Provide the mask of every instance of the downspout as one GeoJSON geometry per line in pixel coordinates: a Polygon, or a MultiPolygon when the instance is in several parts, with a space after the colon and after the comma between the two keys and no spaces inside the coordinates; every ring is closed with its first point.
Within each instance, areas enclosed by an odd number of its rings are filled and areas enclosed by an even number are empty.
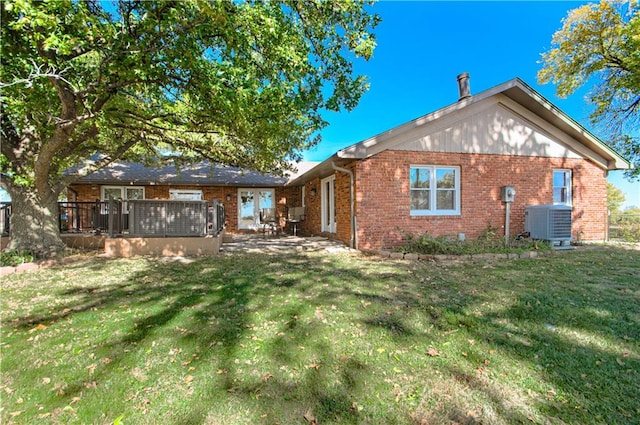
{"type": "Polygon", "coordinates": [[[358,249],[356,222],[355,209],[355,197],[354,176],[353,171],[348,169],[337,166],[333,160],[331,164],[334,170],[348,174],[350,177],[350,207],[351,227],[350,244],[350,248],[358,249]]]}

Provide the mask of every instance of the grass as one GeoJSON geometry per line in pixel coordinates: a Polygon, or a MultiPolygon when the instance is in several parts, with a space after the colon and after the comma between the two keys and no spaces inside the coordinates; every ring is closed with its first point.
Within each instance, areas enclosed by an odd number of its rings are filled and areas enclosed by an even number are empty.
{"type": "Polygon", "coordinates": [[[375,257],[305,253],[275,254],[227,254],[219,257],[173,261],[146,258],[111,260],[89,258],[78,263],[1,277],[2,356],[0,393],[2,423],[175,424],[306,424],[304,416],[321,424],[640,424],[640,250],[591,246],[538,259],[448,265],[382,260],[375,257]]]}

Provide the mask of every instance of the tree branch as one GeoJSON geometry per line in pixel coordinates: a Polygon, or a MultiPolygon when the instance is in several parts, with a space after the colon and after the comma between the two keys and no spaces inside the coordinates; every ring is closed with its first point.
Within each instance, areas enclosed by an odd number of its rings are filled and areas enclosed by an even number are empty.
{"type": "Polygon", "coordinates": [[[46,70],[43,72],[44,64],[38,66],[33,59],[30,59],[33,69],[26,78],[19,78],[9,83],[0,82],[0,89],[20,84],[24,84],[26,88],[32,88],[34,81],[40,78],[46,78],[60,80],[73,87],[73,84],[63,77],[64,70],[56,72],[55,68],[48,66],[46,70]]]}

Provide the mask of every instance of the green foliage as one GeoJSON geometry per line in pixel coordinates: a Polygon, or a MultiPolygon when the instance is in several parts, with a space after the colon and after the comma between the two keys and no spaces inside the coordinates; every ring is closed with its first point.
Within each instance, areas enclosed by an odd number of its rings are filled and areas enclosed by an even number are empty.
{"type": "Polygon", "coordinates": [[[640,208],[631,208],[621,212],[619,212],[611,215],[609,219],[609,238],[615,240],[620,240],[633,243],[640,242],[640,208]]]}
{"type": "Polygon", "coordinates": [[[9,250],[0,252],[0,266],[16,266],[25,263],[31,262],[34,260],[34,256],[31,252],[23,250],[9,250]]]}
{"type": "Polygon", "coordinates": [[[353,108],[367,87],[364,77],[352,75],[351,58],[370,58],[376,43],[371,31],[379,19],[366,13],[363,2],[151,2],[113,2],[114,9],[103,9],[106,3],[65,1],[52,2],[8,1],[2,4],[2,37],[3,65],[0,77],[2,84],[3,127],[12,143],[19,145],[27,134],[33,139],[30,148],[31,163],[10,157],[13,167],[3,162],[3,169],[29,178],[38,155],[52,143],[58,148],[53,156],[53,176],[97,153],[117,158],[125,155],[158,157],[158,148],[167,148],[183,157],[206,157],[221,163],[246,166],[261,171],[285,168],[285,160],[298,159],[300,150],[315,144],[317,131],[325,125],[319,114],[322,109],[353,108]]]}
{"type": "Polygon", "coordinates": [[[530,250],[546,250],[550,249],[548,244],[536,241],[526,238],[520,238],[510,241],[509,246],[505,246],[504,237],[500,235],[497,229],[490,225],[474,240],[459,240],[457,236],[453,235],[434,236],[427,233],[416,235],[409,233],[405,233],[405,240],[403,245],[397,249],[402,252],[435,255],[465,255],[487,253],[497,253],[520,252],[530,250]]]}
{"type": "Polygon", "coordinates": [[[623,191],[615,186],[611,183],[607,183],[607,207],[609,212],[619,212],[621,205],[625,202],[626,198],[623,191]]]}
{"type": "Polygon", "coordinates": [[[591,118],[594,123],[602,125],[610,134],[609,143],[637,167],[627,172],[628,176],[640,176],[640,140],[637,135],[640,111],[640,4],[637,0],[625,1],[613,1],[601,0],[600,4],[589,4],[571,10],[563,23],[563,27],[554,34],[552,40],[552,48],[542,56],[543,68],[539,71],[538,78],[541,83],[556,83],[558,96],[567,97],[584,85],[593,82],[594,87],[588,98],[595,108],[591,118]]]}

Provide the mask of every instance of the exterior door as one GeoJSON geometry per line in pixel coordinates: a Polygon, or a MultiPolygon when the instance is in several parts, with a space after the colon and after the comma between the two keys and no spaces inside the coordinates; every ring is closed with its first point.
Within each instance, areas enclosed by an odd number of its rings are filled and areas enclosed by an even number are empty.
{"type": "Polygon", "coordinates": [[[238,189],[238,229],[258,229],[260,226],[259,211],[263,208],[275,208],[275,194],[273,189],[257,189],[252,188],[248,189],[238,189]]]}
{"type": "Polygon", "coordinates": [[[336,233],[335,206],[335,176],[333,175],[326,178],[321,181],[321,210],[322,208],[321,218],[322,232],[336,233]]]}

